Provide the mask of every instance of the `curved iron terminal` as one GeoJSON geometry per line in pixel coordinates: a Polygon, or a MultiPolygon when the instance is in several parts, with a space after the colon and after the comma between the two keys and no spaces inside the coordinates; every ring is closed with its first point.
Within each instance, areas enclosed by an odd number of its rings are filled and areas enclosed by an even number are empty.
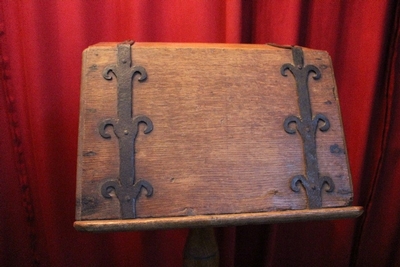
{"type": "Polygon", "coordinates": [[[143,115],[138,115],[140,116],[136,116],[133,120],[134,125],[140,125],[138,124],[143,123],[147,126],[146,127],[144,130],[144,134],[146,134],[150,133],[153,129],[153,124],[152,122],[147,116],[143,115]]]}
{"type": "Polygon", "coordinates": [[[284,122],[284,129],[287,133],[291,134],[295,134],[296,133],[296,129],[291,128],[289,124],[296,123],[296,125],[299,125],[301,122],[300,118],[296,117],[298,116],[291,115],[286,118],[284,122]]]}
{"type": "Polygon", "coordinates": [[[139,180],[134,186],[136,192],[137,189],[137,196],[141,189],[141,188],[145,188],[147,193],[146,194],[147,198],[148,197],[152,196],[153,192],[153,188],[151,184],[148,182],[144,180],[139,180]]]}
{"type": "Polygon", "coordinates": [[[298,183],[302,183],[305,188],[308,183],[308,182],[304,175],[296,175],[296,176],[292,178],[291,183],[291,189],[295,192],[299,192],[300,190],[300,185],[299,187],[298,183]]]}
{"type": "Polygon", "coordinates": [[[108,67],[107,65],[103,71],[102,75],[104,79],[108,80],[112,80],[112,76],[108,74],[110,73],[108,72],[112,72],[113,73],[115,77],[117,77],[116,72],[117,66],[115,65],[108,65],[108,67]]]}
{"type": "Polygon", "coordinates": [[[316,125],[318,125],[318,122],[321,121],[324,123],[320,128],[319,126],[319,130],[323,132],[329,130],[330,126],[330,123],[328,119],[325,115],[321,114],[317,114],[314,118],[313,120],[313,124],[316,125]]]}
{"type": "Polygon", "coordinates": [[[316,66],[312,65],[308,65],[305,67],[305,71],[308,73],[312,72],[315,74],[312,76],[314,80],[317,80],[321,78],[321,73],[320,71],[316,66]]]}
{"type": "Polygon", "coordinates": [[[103,138],[107,139],[111,138],[111,135],[106,132],[106,128],[109,126],[112,126],[114,128],[117,123],[118,122],[114,119],[106,119],[102,121],[99,126],[99,133],[103,138]]]}
{"type": "Polygon", "coordinates": [[[335,186],[332,179],[330,178],[332,177],[327,176],[323,176],[322,178],[321,176],[322,183],[321,187],[322,186],[325,184],[326,184],[330,187],[324,191],[328,192],[333,192],[335,188],[335,186]]]}
{"type": "Polygon", "coordinates": [[[287,63],[283,65],[282,66],[280,70],[281,75],[287,77],[286,71],[288,70],[292,72],[293,75],[295,71],[295,66],[291,65],[293,64],[287,63]]]}
{"type": "Polygon", "coordinates": [[[103,197],[107,198],[111,198],[110,194],[109,194],[113,189],[116,193],[118,187],[121,186],[115,181],[108,181],[104,183],[101,188],[101,193],[103,197]]]}
{"type": "Polygon", "coordinates": [[[147,73],[145,69],[143,67],[139,66],[133,66],[131,72],[132,70],[132,78],[136,73],[140,74],[140,78],[139,76],[138,81],[142,82],[143,81],[147,79],[147,73]]]}

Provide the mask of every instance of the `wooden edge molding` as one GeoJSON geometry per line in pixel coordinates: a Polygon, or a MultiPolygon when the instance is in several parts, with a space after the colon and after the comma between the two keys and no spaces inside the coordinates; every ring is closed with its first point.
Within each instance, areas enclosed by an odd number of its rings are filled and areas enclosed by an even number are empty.
{"type": "Polygon", "coordinates": [[[359,217],[363,212],[363,207],[359,206],[351,207],[325,208],[321,209],[295,210],[236,214],[208,215],[202,215],[179,217],[153,218],[142,218],[122,220],[102,220],[74,221],[74,228],[79,231],[94,232],[129,231],[154,230],[161,229],[189,228],[200,227],[211,227],[234,226],[253,224],[264,224],[283,223],[299,221],[325,220],[338,219],[347,219],[359,217]]]}

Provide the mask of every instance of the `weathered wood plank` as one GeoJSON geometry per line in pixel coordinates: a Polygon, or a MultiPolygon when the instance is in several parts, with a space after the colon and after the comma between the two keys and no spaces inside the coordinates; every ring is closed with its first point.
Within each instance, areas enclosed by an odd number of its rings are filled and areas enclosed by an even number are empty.
{"type": "MultiPolygon", "coordinates": [[[[135,43],[132,47],[132,62],[145,68],[148,74],[147,80],[139,83],[134,77],[133,102],[134,115],[142,114],[150,117],[154,125],[154,130],[145,136],[141,130],[136,139],[136,178],[148,180],[154,188],[154,194],[147,199],[142,193],[136,202],[137,217],[136,222],[141,222],[143,218],[163,218],[176,217],[183,220],[213,214],[261,213],[285,210],[301,210],[307,214],[307,200],[305,191],[293,192],[290,188],[290,179],[304,172],[303,146],[300,134],[287,134],[283,128],[283,122],[288,115],[299,115],[295,78],[291,76],[283,77],[280,72],[281,65],[293,62],[291,50],[261,45],[135,43]]],[[[105,67],[117,61],[116,43],[104,43],[87,48],[83,54],[80,130],[78,155],[76,220],[105,220],[121,218],[118,198],[105,199],[100,193],[100,187],[107,179],[117,179],[119,170],[118,140],[109,128],[111,139],[104,139],[99,135],[98,126],[103,119],[117,117],[117,83],[115,79],[108,81],[101,76],[105,67]]],[[[353,194],[335,82],[330,57],[325,51],[304,49],[305,64],[313,64],[321,70],[322,78],[318,80],[309,79],[309,90],[313,114],[322,113],[329,118],[332,127],[326,132],[316,132],[317,156],[321,175],[331,176],[335,184],[334,193],[323,192],[323,208],[347,206],[351,203],[353,194]]]]}

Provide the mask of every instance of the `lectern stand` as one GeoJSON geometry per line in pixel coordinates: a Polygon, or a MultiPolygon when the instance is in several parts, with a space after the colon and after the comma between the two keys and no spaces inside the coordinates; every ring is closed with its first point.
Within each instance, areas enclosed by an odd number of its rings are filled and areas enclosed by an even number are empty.
{"type": "Polygon", "coordinates": [[[184,254],[184,267],[207,266],[211,267],[218,266],[219,262],[219,253],[218,248],[214,234],[214,229],[210,227],[206,228],[191,228],[185,245],[184,254]]]}
{"type": "Polygon", "coordinates": [[[264,45],[135,43],[129,41],[122,43],[102,43],[89,47],[83,54],[77,181],[76,229],[84,231],[127,231],[191,227],[184,255],[186,266],[215,266],[218,259],[216,243],[205,245],[207,240],[213,240],[213,226],[272,223],[305,220],[353,218],[362,214],[362,207],[351,207],[353,193],[336,87],[330,57],[326,52],[298,47],[264,45]]]}

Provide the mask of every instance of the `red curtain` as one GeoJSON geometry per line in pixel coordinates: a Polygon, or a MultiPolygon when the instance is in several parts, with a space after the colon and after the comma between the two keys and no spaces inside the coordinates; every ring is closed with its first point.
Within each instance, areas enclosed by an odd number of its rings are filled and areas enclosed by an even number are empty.
{"type": "Polygon", "coordinates": [[[1,82],[0,115],[0,266],[180,266],[187,229],[176,230],[94,234],[77,232],[72,226],[74,219],[77,142],[78,130],[81,52],[90,45],[105,41],[119,42],[128,39],[139,41],[175,42],[264,43],[294,44],[328,51],[332,57],[339,94],[355,194],[354,205],[362,205],[365,209],[364,215],[358,219],[330,221],[218,228],[216,232],[222,266],[400,266],[400,108],[400,4],[397,0],[308,1],[286,0],[144,0],[128,1],[62,0],[44,1],[1,0],[0,5],[0,78],[1,82]]]}

